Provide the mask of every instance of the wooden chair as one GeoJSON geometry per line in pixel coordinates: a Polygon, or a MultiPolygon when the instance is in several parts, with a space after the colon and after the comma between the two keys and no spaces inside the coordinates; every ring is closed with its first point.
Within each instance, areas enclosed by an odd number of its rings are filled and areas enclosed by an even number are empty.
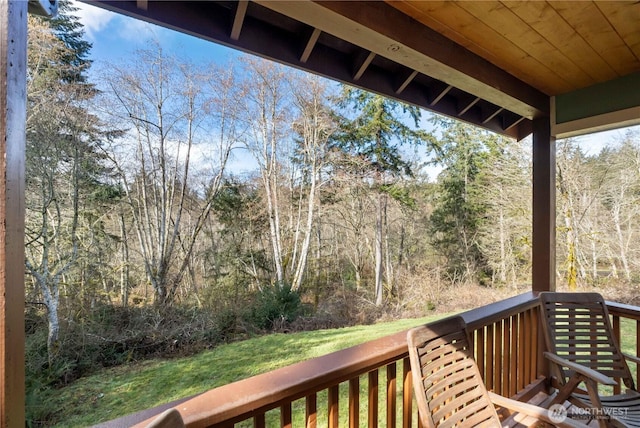
{"type": "Polygon", "coordinates": [[[519,424],[519,418],[532,417],[553,426],[585,427],[586,426],[568,419],[563,423],[555,424],[549,418],[549,411],[539,407],[509,399],[487,391],[477,366],[472,356],[464,320],[458,316],[415,328],[409,331],[407,336],[414,390],[421,426],[426,428],[467,427],[525,426],[519,424]],[[520,413],[500,419],[494,405],[520,413]]]}
{"type": "Polygon", "coordinates": [[[553,382],[558,389],[558,393],[552,404],[568,400],[577,406],[587,409],[597,409],[601,416],[597,418],[600,426],[640,427],[640,394],[637,390],[626,361],[640,362],[638,358],[622,354],[614,336],[607,307],[601,295],[596,293],[565,293],[545,292],[540,294],[542,323],[547,349],[545,356],[551,363],[553,382]],[[599,385],[606,385],[612,390],[617,383],[615,379],[621,379],[627,389],[625,393],[605,395],[599,385]]]}
{"type": "Polygon", "coordinates": [[[174,407],[165,411],[159,415],[145,427],[148,428],[184,428],[185,425],[180,413],[174,407]]]}

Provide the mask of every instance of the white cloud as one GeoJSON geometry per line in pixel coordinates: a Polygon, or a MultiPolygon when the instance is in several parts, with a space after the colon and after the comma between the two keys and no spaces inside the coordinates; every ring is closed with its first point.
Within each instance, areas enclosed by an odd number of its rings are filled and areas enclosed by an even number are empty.
{"type": "Polygon", "coordinates": [[[107,10],[73,0],[73,5],[79,9],[75,13],[80,19],[80,21],[83,25],[87,36],[91,41],[95,41],[98,33],[105,29],[110,22],[111,21],[116,18],[116,14],[107,10]]]}
{"type": "Polygon", "coordinates": [[[167,31],[156,25],[137,19],[124,19],[119,23],[118,34],[121,39],[130,42],[134,42],[132,46],[143,44],[147,41],[150,40],[166,41],[167,31]]]}

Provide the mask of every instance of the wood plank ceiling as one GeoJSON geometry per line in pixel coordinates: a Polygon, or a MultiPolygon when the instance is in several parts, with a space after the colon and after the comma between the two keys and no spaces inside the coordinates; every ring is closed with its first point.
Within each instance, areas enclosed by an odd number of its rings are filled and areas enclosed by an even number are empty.
{"type": "Polygon", "coordinates": [[[462,2],[440,1],[274,1],[270,0],[240,1],[138,1],[97,0],[90,3],[268,58],[385,95],[519,139],[531,133],[533,118],[550,114],[549,96],[561,94],[640,71],[640,1],[568,2],[470,1],[462,2]]]}
{"type": "Polygon", "coordinates": [[[459,1],[403,1],[387,1],[394,7],[548,95],[562,94],[640,71],[640,2],[636,1],[459,1]]]}

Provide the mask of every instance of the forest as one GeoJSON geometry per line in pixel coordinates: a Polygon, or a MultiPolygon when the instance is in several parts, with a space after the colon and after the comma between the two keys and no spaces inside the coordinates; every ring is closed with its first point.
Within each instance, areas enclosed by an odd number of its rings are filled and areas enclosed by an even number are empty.
{"type": "MultiPolygon", "coordinates": [[[[531,275],[531,140],[515,141],[369,93],[249,56],[221,64],[192,64],[152,41],[130,63],[114,65],[100,74],[100,87],[92,80],[90,46],[69,2],[61,2],[61,16],[51,21],[29,16],[26,194],[26,248],[27,412],[32,421],[48,420],[32,406],[56,388],[100,368],[151,357],[183,355],[266,332],[336,327],[425,314],[445,308],[447,300],[472,300],[498,289],[511,294],[527,288],[531,275]],[[235,171],[232,165],[240,159],[254,166],[251,173],[235,171]]],[[[635,234],[640,228],[640,133],[629,128],[611,145],[594,154],[587,154],[575,139],[557,141],[557,279],[559,286],[574,288],[615,286],[630,290],[639,284],[640,244],[635,234]]]]}

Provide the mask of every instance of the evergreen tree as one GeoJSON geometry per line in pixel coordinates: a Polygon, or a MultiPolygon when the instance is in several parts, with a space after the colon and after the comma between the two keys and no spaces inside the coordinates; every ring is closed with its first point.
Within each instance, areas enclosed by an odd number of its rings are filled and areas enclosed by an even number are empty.
{"type": "Polygon", "coordinates": [[[56,17],[48,21],[50,27],[57,38],[68,48],[62,52],[60,59],[63,64],[69,65],[62,74],[61,78],[68,83],[82,83],[87,84],[88,80],[87,74],[92,62],[89,57],[92,44],[88,41],[84,39],[85,34],[83,25],[75,14],[79,9],[72,4],[69,0],[61,0],[59,3],[59,12],[56,17]]]}
{"type": "MultiPolygon", "coordinates": [[[[64,281],[70,295],[74,295],[70,286],[74,281],[69,277],[73,268],[77,268],[79,258],[80,230],[91,210],[87,205],[92,195],[94,202],[106,195],[115,196],[106,182],[108,173],[103,166],[99,148],[100,141],[115,134],[104,130],[98,118],[91,113],[89,103],[96,94],[94,86],[88,83],[87,71],[91,62],[87,60],[90,44],[81,41],[83,33],[77,18],[69,13],[73,10],[68,3],[62,2],[59,17],[52,21],[34,17],[29,18],[27,143],[26,148],[26,267],[34,282],[33,300],[40,296],[47,310],[49,328],[48,345],[50,363],[55,360],[59,346],[59,331],[60,284],[64,281]]],[[[84,260],[89,262],[92,254],[83,251],[84,260]]]]}
{"type": "Polygon", "coordinates": [[[441,140],[441,154],[436,161],[445,167],[438,177],[438,191],[435,200],[435,204],[430,223],[430,230],[432,234],[432,244],[445,257],[451,279],[456,282],[462,282],[476,279],[479,274],[487,269],[478,239],[479,231],[487,211],[487,204],[479,190],[478,181],[481,171],[485,167],[488,154],[485,144],[486,134],[476,128],[458,121],[440,119],[436,120],[443,128],[441,140]]]}
{"type": "MultiPolygon", "coordinates": [[[[336,147],[349,156],[361,160],[357,163],[361,169],[360,178],[371,182],[376,195],[375,256],[375,288],[376,304],[381,305],[383,301],[383,239],[386,222],[386,208],[389,197],[403,196],[407,200],[406,196],[393,185],[398,177],[412,175],[410,163],[402,158],[402,147],[423,144],[433,147],[433,140],[427,132],[419,129],[421,111],[417,107],[403,104],[385,97],[350,87],[344,86],[338,106],[348,113],[353,113],[355,117],[344,116],[339,118],[340,132],[335,141],[336,147]],[[413,127],[407,123],[413,123],[413,127]]],[[[392,287],[393,283],[386,286],[392,287]]]]}

